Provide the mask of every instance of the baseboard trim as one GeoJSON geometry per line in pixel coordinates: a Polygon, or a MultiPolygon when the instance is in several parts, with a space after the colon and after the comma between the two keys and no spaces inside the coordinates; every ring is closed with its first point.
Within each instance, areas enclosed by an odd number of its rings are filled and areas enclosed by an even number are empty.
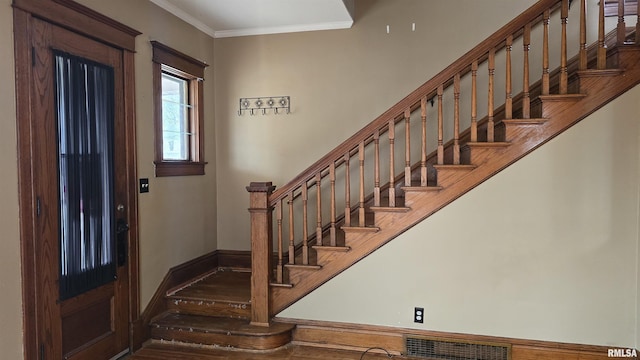
{"type": "Polygon", "coordinates": [[[452,333],[404,328],[399,328],[346,323],[330,322],[283,318],[275,318],[277,322],[291,323],[296,325],[293,336],[292,343],[297,345],[314,346],[339,349],[364,351],[369,348],[380,347],[395,355],[401,355],[404,351],[404,337],[408,335],[446,340],[482,343],[499,343],[511,345],[511,360],[535,360],[539,359],[552,360],[600,360],[609,359],[608,354],[609,347],[603,346],[532,340],[457,333],[452,333]]]}
{"type": "Polygon", "coordinates": [[[243,269],[251,269],[251,251],[225,250],[217,250],[218,258],[218,268],[243,269]]]}
{"type": "Polygon", "coordinates": [[[171,268],[167,273],[155,292],[149,303],[141,314],[139,318],[134,321],[132,325],[132,347],[134,351],[140,348],[151,337],[149,326],[153,318],[161,314],[167,310],[167,305],[165,301],[166,294],[174,289],[179,288],[192,281],[220,268],[250,269],[251,259],[251,251],[218,250],[203,255],[171,268]]]}

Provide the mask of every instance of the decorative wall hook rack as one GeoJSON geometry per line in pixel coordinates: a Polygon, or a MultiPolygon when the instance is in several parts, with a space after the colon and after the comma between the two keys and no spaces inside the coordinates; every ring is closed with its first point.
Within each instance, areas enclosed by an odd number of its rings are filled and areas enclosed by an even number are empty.
{"type": "Polygon", "coordinates": [[[264,115],[266,115],[268,111],[273,111],[273,114],[290,113],[290,96],[273,96],[271,97],[240,98],[239,105],[238,115],[243,115],[244,112],[249,112],[252,116],[260,112],[264,115]]]}

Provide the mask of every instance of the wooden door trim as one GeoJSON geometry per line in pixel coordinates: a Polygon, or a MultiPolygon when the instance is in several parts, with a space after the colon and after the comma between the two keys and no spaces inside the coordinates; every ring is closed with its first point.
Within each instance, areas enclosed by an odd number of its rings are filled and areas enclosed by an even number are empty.
{"type": "Polygon", "coordinates": [[[16,107],[18,166],[19,211],[22,277],[23,325],[24,354],[26,359],[39,359],[41,344],[38,335],[39,321],[36,311],[38,304],[38,289],[35,268],[35,216],[38,209],[37,202],[33,189],[32,134],[33,130],[32,115],[32,18],[38,18],[122,50],[123,61],[124,123],[126,134],[125,144],[126,148],[127,200],[129,205],[128,220],[130,228],[129,235],[128,287],[129,297],[129,324],[128,329],[129,347],[132,348],[132,324],[140,317],[139,300],[139,256],[136,151],[135,90],[134,54],[135,48],[135,38],[139,32],[106,17],[72,1],[66,0],[43,1],[39,0],[13,0],[16,107]]]}
{"type": "Polygon", "coordinates": [[[13,4],[14,9],[20,9],[34,16],[72,31],[108,44],[114,47],[130,51],[135,52],[135,37],[141,34],[140,32],[114,20],[72,0],[13,0],[13,4]]]}
{"type": "Polygon", "coordinates": [[[26,311],[28,309],[36,309],[36,290],[34,228],[34,198],[32,192],[32,177],[31,144],[29,140],[31,136],[31,72],[32,72],[30,55],[30,16],[26,12],[14,9],[14,40],[16,87],[16,114],[18,145],[18,172],[20,235],[22,274],[23,327],[24,354],[26,359],[37,359],[39,344],[37,336],[37,318],[34,310],[26,311]]]}

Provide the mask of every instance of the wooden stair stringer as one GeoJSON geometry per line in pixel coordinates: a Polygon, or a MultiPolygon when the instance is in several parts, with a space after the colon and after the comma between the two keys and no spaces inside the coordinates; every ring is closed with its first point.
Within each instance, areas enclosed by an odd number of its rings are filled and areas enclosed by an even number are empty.
{"type": "Polygon", "coordinates": [[[347,233],[346,245],[352,248],[347,252],[334,254],[332,261],[316,271],[310,272],[291,288],[271,288],[272,314],[277,314],[295,302],[399,235],[472,189],[553,138],[636,85],[640,82],[640,47],[635,46],[631,47],[622,46],[618,49],[620,67],[626,71],[617,75],[603,76],[588,76],[580,79],[582,88],[587,87],[583,96],[564,101],[542,101],[542,117],[548,121],[538,121],[535,127],[525,121],[523,126],[529,129],[511,132],[517,137],[505,139],[512,144],[507,147],[494,148],[494,153],[486,148],[482,150],[485,154],[484,159],[475,159],[482,162],[472,169],[467,169],[458,182],[449,177],[446,185],[440,191],[428,192],[414,192],[410,190],[405,192],[405,206],[413,209],[405,213],[391,213],[377,214],[375,226],[380,230],[376,232],[347,233]]]}

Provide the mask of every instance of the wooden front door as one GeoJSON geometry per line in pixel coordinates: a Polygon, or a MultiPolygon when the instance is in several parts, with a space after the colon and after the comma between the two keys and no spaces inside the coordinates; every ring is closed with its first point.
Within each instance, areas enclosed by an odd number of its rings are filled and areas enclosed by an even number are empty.
{"type": "Polygon", "coordinates": [[[78,359],[107,360],[129,349],[129,273],[127,251],[129,240],[127,220],[130,206],[127,202],[127,148],[125,144],[123,55],[121,51],[44,21],[33,19],[32,32],[32,155],[33,192],[36,213],[34,222],[36,302],[40,359],[78,359]]]}

